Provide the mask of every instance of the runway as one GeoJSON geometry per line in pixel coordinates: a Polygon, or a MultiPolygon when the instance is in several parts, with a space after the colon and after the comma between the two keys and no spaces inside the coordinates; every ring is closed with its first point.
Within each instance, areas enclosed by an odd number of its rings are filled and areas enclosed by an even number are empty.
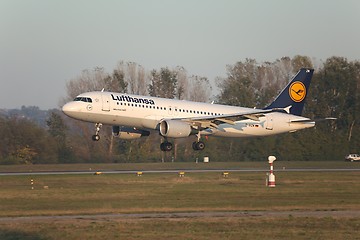
{"type": "MultiPolygon", "coordinates": [[[[177,173],[181,172],[192,173],[197,173],[220,172],[266,172],[270,169],[254,168],[250,169],[183,169],[161,170],[140,170],[142,169],[136,170],[106,170],[104,171],[100,170],[96,171],[92,170],[86,171],[42,171],[20,172],[0,172],[0,176],[14,176],[45,175],[72,175],[93,174],[96,172],[101,172],[101,174],[135,174],[138,172],[142,172],[143,174],[160,173],[177,173]]],[[[274,172],[349,172],[360,171],[360,168],[299,168],[289,168],[285,169],[283,168],[281,169],[274,169],[274,172]]]]}

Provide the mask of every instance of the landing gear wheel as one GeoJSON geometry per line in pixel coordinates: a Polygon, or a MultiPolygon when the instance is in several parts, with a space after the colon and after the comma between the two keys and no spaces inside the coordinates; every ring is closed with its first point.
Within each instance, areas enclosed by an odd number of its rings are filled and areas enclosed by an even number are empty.
{"type": "Polygon", "coordinates": [[[98,135],[93,135],[92,138],[93,141],[99,141],[100,140],[100,136],[98,135]]]}
{"type": "Polygon", "coordinates": [[[100,139],[99,133],[102,126],[102,124],[100,123],[96,123],[95,126],[95,135],[92,136],[92,140],[95,141],[99,141],[100,139]]]}
{"type": "Polygon", "coordinates": [[[194,150],[203,150],[205,147],[205,143],[201,141],[197,142],[193,142],[192,146],[194,150]]]}
{"type": "Polygon", "coordinates": [[[161,151],[171,151],[173,147],[172,143],[168,142],[165,142],[161,143],[160,147],[161,151]]]}

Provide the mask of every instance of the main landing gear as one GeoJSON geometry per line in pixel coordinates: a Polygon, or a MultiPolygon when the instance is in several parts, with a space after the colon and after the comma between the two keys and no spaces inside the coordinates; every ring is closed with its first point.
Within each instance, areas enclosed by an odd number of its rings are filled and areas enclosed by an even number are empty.
{"type": "Polygon", "coordinates": [[[199,150],[203,150],[205,147],[205,143],[201,141],[197,141],[199,142],[193,142],[192,146],[194,150],[198,151],[199,150]]]}
{"type": "Polygon", "coordinates": [[[166,151],[164,152],[168,151],[171,151],[173,147],[172,143],[171,143],[166,140],[164,142],[160,144],[160,147],[161,151],[166,151]]]}
{"type": "MultiPolygon", "coordinates": [[[[198,140],[192,143],[192,146],[193,150],[198,151],[204,150],[205,146],[205,143],[201,141],[200,140],[200,134],[197,134],[198,140]]],[[[165,152],[170,151],[173,149],[173,144],[166,139],[165,140],[164,142],[160,144],[160,149],[165,152]]]]}
{"type": "Polygon", "coordinates": [[[192,146],[195,151],[202,150],[204,150],[205,146],[205,143],[201,141],[200,142],[201,137],[200,132],[196,134],[197,138],[197,141],[193,142],[192,146]]]}
{"type": "Polygon", "coordinates": [[[99,133],[102,126],[102,123],[96,123],[95,126],[96,132],[95,130],[95,135],[92,136],[92,140],[95,141],[99,141],[100,139],[99,133]]]}

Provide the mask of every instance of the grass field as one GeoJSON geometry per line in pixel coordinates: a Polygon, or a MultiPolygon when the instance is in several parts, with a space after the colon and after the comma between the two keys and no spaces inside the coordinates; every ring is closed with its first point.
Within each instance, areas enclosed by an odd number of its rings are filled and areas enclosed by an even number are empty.
{"type": "MultiPolygon", "coordinates": [[[[148,174],[138,177],[133,174],[71,175],[0,176],[0,239],[150,239],[315,239],[360,239],[360,219],[356,217],[297,217],[292,214],[276,217],[217,217],[167,218],[95,218],[58,219],[12,220],[4,217],[63,215],[82,215],[124,213],[204,212],[211,211],[229,212],[236,211],[288,211],[292,212],[307,211],[324,212],[346,210],[360,211],[360,172],[276,172],[277,186],[272,189],[265,187],[265,172],[232,172],[228,178],[223,178],[220,173],[186,173],[185,178],[179,178],[177,174],[148,174]],[[30,182],[32,177],[34,182],[32,191],[30,182]]],[[[154,166],[132,166],[127,168],[140,169],[149,169],[154,166]]],[[[359,165],[349,164],[342,168],[350,168],[359,165]]],[[[234,167],[245,168],[252,166],[238,165],[234,167]]],[[[327,164],[322,168],[333,168],[327,164]]],[[[187,168],[178,166],[174,169],[187,168]]],[[[172,169],[167,165],[165,169],[172,169]]],[[[294,166],[282,166],[288,168],[294,166]]],[[[264,169],[268,166],[263,164],[264,169]]]]}

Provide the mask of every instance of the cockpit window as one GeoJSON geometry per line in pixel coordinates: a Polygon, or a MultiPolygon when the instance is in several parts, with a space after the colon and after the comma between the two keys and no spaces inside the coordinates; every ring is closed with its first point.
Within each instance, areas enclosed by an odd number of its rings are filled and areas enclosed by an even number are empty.
{"type": "Polygon", "coordinates": [[[87,97],[77,97],[72,101],[79,101],[92,103],[92,99],[87,97]]]}

